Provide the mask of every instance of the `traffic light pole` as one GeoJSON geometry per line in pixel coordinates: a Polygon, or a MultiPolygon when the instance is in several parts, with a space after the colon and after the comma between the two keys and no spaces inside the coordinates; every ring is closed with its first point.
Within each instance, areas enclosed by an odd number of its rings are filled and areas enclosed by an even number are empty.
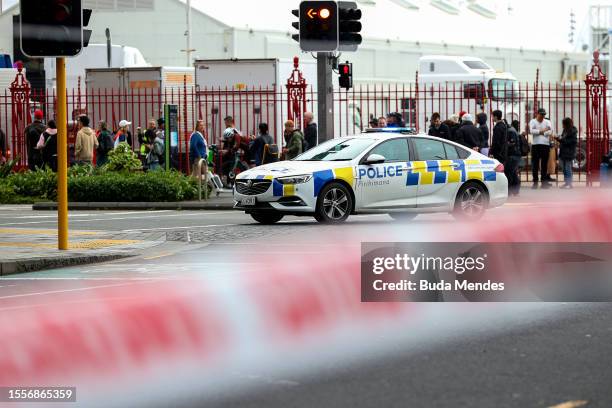
{"type": "Polygon", "coordinates": [[[66,75],[65,58],[56,58],[57,94],[57,113],[56,117],[57,121],[57,163],[58,187],[57,192],[58,214],[58,250],[68,250],[68,205],[67,182],[67,126],[66,75]]]}
{"type": "Polygon", "coordinates": [[[319,143],[329,140],[334,138],[333,104],[332,59],[331,54],[324,52],[317,52],[317,79],[318,111],[318,139],[319,143]]]}

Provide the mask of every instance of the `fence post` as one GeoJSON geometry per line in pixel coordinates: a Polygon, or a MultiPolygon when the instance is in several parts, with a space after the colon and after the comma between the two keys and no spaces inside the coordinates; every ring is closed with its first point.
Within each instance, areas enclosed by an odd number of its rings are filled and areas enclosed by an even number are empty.
{"type": "Polygon", "coordinates": [[[299,69],[299,58],[295,56],[293,60],[294,68],[290,76],[287,80],[286,86],[288,94],[287,102],[288,110],[288,119],[294,121],[296,128],[304,129],[303,119],[306,107],[306,90],[307,86],[306,81],[299,69]]]}
{"type": "Polygon", "coordinates": [[[606,96],[607,88],[607,77],[602,71],[599,64],[599,58],[600,54],[597,49],[593,54],[593,64],[590,73],[588,73],[585,80],[586,88],[587,109],[586,114],[587,123],[586,136],[586,159],[587,185],[592,185],[593,181],[597,180],[599,176],[600,160],[605,153],[609,143],[609,132],[607,110],[607,100],[606,96]]]}
{"type": "Polygon", "coordinates": [[[29,105],[31,87],[23,72],[23,65],[19,62],[17,65],[18,72],[14,80],[10,86],[11,97],[12,117],[12,127],[11,132],[12,134],[11,159],[19,157],[17,168],[23,168],[27,167],[27,160],[30,160],[27,156],[27,141],[24,134],[25,128],[30,121],[30,103],[29,105]]]}

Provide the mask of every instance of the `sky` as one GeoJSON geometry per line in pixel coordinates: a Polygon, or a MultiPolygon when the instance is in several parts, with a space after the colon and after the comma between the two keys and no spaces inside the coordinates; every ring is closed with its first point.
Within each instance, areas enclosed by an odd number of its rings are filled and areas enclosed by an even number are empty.
{"type": "MultiPolygon", "coordinates": [[[[389,0],[374,0],[380,4],[386,3],[386,7],[366,6],[361,7],[364,11],[364,34],[371,37],[389,39],[412,39],[423,42],[445,42],[478,46],[483,45],[506,47],[573,51],[578,49],[581,41],[587,41],[588,33],[588,5],[593,4],[612,4],[612,0],[478,0],[493,7],[499,12],[496,19],[487,19],[468,10],[463,10],[460,16],[451,16],[431,6],[428,0],[408,0],[421,6],[420,11],[408,11],[389,0]],[[578,40],[575,48],[567,42],[571,9],[576,13],[576,36],[578,40]],[[509,4],[513,10],[509,13],[508,8],[509,4]]],[[[219,15],[221,20],[229,16],[231,25],[257,29],[290,30],[289,22],[292,16],[285,11],[298,5],[300,0],[262,0],[258,1],[246,0],[191,0],[194,7],[213,15],[219,15]],[[268,18],[261,18],[262,5],[268,14],[268,18]],[[265,7],[266,3],[276,7],[265,7]],[[237,13],[237,9],[244,12],[237,13]]],[[[18,0],[0,0],[4,9],[18,3],[18,0]]],[[[465,5],[469,0],[451,0],[465,5]]]]}

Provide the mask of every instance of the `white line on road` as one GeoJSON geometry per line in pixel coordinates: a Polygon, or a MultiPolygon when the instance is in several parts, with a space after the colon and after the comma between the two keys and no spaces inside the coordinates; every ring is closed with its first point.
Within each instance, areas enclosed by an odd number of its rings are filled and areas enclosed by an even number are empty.
{"type": "Polygon", "coordinates": [[[5,299],[34,296],[54,294],[72,292],[91,290],[91,289],[106,288],[124,286],[131,285],[137,282],[129,282],[127,283],[123,283],[111,285],[102,285],[89,287],[69,289],[51,291],[43,292],[37,292],[21,294],[16,295],[0,296],[0,300],[5,299]]]}

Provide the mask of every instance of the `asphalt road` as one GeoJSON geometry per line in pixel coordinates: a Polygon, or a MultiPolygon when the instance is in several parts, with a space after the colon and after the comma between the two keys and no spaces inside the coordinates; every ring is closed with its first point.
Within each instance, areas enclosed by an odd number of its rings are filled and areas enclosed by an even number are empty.
{"type": "MultiPolygon", "coordinates": [[[[476,322],[454,304],[431,304],[423,306],[434,318],[421,320],[411,330],[432,334],[417,338],[372,335],[353,339],[363,345],[360,352],[349,356],[338,355],[306,368],[296,359],[291,370],[276,373],[269,368],[278,362],[252,367],[245,373],[233,373],[233,385],[205,394],[196,402],[176,402],[176,406],[229,407],[483,407],[550,407],[570,401],[588,401],[588,405],[560,405],[564,407],[612,407],[612,306],[608,304],[534,304],[504,304],[503,313],[487,304],[468,305],[480,314],[476,322]]],[[[310,218],[288,217],[276,226],[260,226],[243,213],[232,211],[161,211],[131,212],[127,211],[73,212],[70,219],[71,228],[77,230],[144,231],[194,231],[191,243],[169,242],[148,250],[140,256],[104,264],[74,267],[20,275],[0,280],[0,310],[24,303],[51,302],[58,295],[82,294],[98,287],[126,286],[138,290],[139,285],[154,280],[179,280],[203,278],[221,283],[257,273],[266,274],[273,263],[293,268],[292,261],[310,259],[313,264],[326,256],[358,256],[361,241],[426,241],[442,239],[455,229],[468,229],[475,233],[503,217],[517,216],[519,212],[549,207],[551,203],[520,201],[490,211],[478,224],[460,224],[447,214],[423,215],[408,223],[400,223],[383,214],[351,217],[347,225],[335,226],[320,225],[310,218]]],[[[54,213],[34,212],[23,206],[1,206],[0,211],[0,228],[56,228],[54,213]]]]}

